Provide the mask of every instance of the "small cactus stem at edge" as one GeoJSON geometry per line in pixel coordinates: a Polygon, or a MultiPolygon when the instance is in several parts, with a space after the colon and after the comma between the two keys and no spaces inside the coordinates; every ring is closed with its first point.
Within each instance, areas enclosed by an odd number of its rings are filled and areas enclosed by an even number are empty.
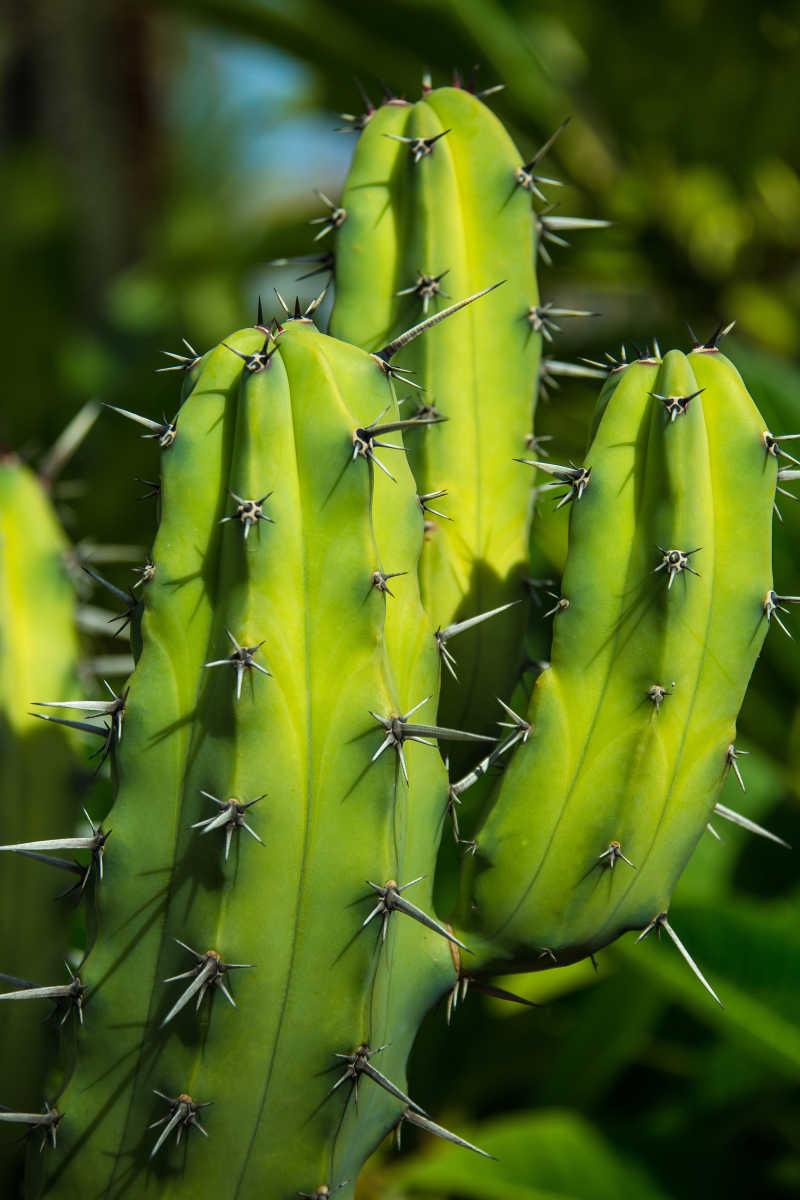
{"type": "Polygon", "coordinates": [[[702,973],[675,931],[669,923],[666,912],[662,912],[656,915],[636,939],[636,944],[643,940],[655,927],[659,932],[663,928],[699,981],[721,1008],[725,1007],[702,973]]]}

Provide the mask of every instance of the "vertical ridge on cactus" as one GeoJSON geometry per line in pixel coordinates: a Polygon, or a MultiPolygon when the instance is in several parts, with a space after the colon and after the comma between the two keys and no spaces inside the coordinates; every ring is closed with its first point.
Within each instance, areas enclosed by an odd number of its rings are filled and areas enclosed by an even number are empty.
{"type": "MultiPolygon", "coordinates": [[[[531,425],[541,337],[526,320],[529,309],[539,303],[535,272],[535,234],[530,195],[515,186],[515,172],[522,159],[497,118],[474,96],[459,88],[433,89],[414,105],[385,104],[374,112],[361,133],[341,201],[349,216],[336,234],[336,295],[330,333],[374,351],[415,320],[446,305],[439,281],[445,277],[449,295],[471,294],[500,278],[508,281],[498,292],[401,353],[399,362],[425,391],[415,403],[447,418],[447,424],[410,433],[405,442],[421,495],[447,490],[449,522],[428,514],[420,572],[423,601],[435,625],[443,627],[520,599],[527,552],[526,524],[530,482],[508,470],[509,459],[521,450],[531,425]]],[[[459,686],[448,680],[443,687],[442,722],[485,731],[491,726],[495,695],[510,696],[521,659],[525,604],[499,615],[492,631],[476,627],[463,641],[459,686]]]]}

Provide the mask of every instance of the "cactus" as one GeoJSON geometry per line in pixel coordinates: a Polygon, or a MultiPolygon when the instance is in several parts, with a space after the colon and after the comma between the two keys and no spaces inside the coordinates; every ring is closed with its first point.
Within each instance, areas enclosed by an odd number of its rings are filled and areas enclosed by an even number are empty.
{"type": "MultiPolygon", "coordinates": [[[[69,730],[50,731],[29,717],[29,700],[49,695],[66,695],[78,690],[78,640],[75,628],[76,593],[65,562],[69,547],[41,478],[11,455],[0,460],[0,788],[3,798],[0,839],[4,843],[34,842],[51,836],[54,828],[71,831],[80,814],[80,763],[69,730]]],[[[71,907],[64,900],[54,904],[54,896],[81,883],[71,871],[50,871],[17,855],[4,854],[0,863],[2,970],[0,996],[9,992],[32,1002],[3,1004],[0,1013],[0,1053],[4,1066],[6,1101],[13,1080],[15,1105],[29,1111],[39,1110],[53,1079],[47,1076],[57,1060],[53,1021],[43,1032],[41,1022],[58,998],[58,990],[71,984],[64,965],[70,942],[71,907]],[[37,988],[55,989],[50,1005],[37,1002],[37,988]]],[[[5,1144],[0,1159],[0,1191],[9,1197],[17,1195],[24,1148],[9,1144],[8,1128],[0,1124],[5,1144]]]]}
{"type": "Polygon", "coordinates": [[[563,471],[561,504],[571,502],[570,539],[549,669],[538,679],[528,718],[534,733],[515,755],[478,837],[485,871],[474,882],[481,933],[490,937],[492,955],[513,955],[517,966],[535,967],[539,953],[565,963],[592,953],[627,930],[663,927],[676,938],[666,916],[673,887],[711,816],[724,777],[735,764],[735,721],[771,615],[771,520],[777,464],[764,445],[764,423],[736,371],[711,343],[686,356],[673,350],[661,360],[639,360],[612,373],[599,399],[594,437],[583,465],[563,471]]]}
{"type": "Polygon", "coordinates": [[[404,402],[445,416],[445,423],[408,434],[408,454],[421,496],[431,496],[419,572],[423,602],[438,628],[516,603],[464,638],[443,687],[442,720],[485,730],[497,719],[495,696],[509,697],[520,667],[525,618],[522,583],[526,573],[529,480],[508,466],[531,430],[545,308],[540,307],[535,272],[536,244],[530,197],[537,180],[499,121],[477,97],[456,87],[427,91],[415,105],[395,99],[375,110],[364,125],[342,195],[334,255],[336,294],[329,332],[374,351],[421,315],[447,305],[447,295],[467,295],[500,279],[506,280],[490,310],[469,309],[433,338],[414,342],[400,358],[413,394],[404,402]]]}
{"type": "Polygon", "coordinates": [[[319,235],[336,231],[337,306],[331,329],[351,341],[321,334],[298,304],[270,327],[259,318],[206,354],[172,355],[186,380],[178,416],[163,423],[119,408],[161,446],[161,525],[134,604],[120,591],[138,660],[128,685],[109,699],[72,702],[53,692],[51,705],[105,721],[117,797],[108,821],[80,840],[95,873],[99,919],[72,1016],[85,1019],[76,1071],[51,1109],[7,1114],[57,1145],[57,1154],[37,1155],[30,1194],[69,1200],[84,1196],[351,1196],[360,1164],[388,1131],[406,1121],[483,1154],[440,1126],[407,1093],[405,1062],[423,1012],[447,993],[449,1012],[470,986],[516,1001],[490,982],[494,973],[544,969],[590,955],[627,930],[664,930],[716,998],[667,917],[673,886],[712,814],[746,821],[715,803],[726,771],[736,771],[735,719],[767,625],[795,598],[773,591],[769,527],[780,451],[715,337],[686,355],[673,351],[615,365],[601,392],[586,460],[577,465],[519,458],[530,411],[541,320],[532,268],[535,226],[526,194],[539,181],[474,97],[446,88],[413,107],[393,101],[369,117],[342,205],[331,202],[319,235]],[[532,466],[570,530],[566,568],[553,608],[553,653],[524,715],[508,701],[520,658],[518,616],[458,658],[459,710],[476,724],[448,723],[452,694],[437,716],[441,680],[455,664],[449,640],[510,599],[523,567],[532,466]],[[464,863],[457,912],[434,911],[433,883],[442,831],[469,789],[506,764],[464,863]],[[450,243],[433,210],[454,181],[473,201],[450,243]],[[476,742],[484,755],[449,782],[437,744],[476,742]],[[445,489],[465,517],[430,529],[430,500],[445,489]],[[492,687],[504,695],[505,731],[497,740],[482,732],[492,687]],[[402,412],[395,393],[413,381],[427,388],[417,413],[402,412]],[[456,303],[440,308],[434,285],[444,269],[456,303]],[[452,264],[419,258],[438,242],[453,249],[452,264]],[[500,258],[518,270],[495,293],[500,258]],[[410,264],[433,283],[407,282],[410,264]],[[423,342],[416,336],[453,315],[423,342]],[[487,221],[505,199],[503,221],[487,221]]]}
{"type": "Polygon", "coordinates": [[[162,518],[141,617],[142,651],[119,713],[112,746],[118,791],[102,887],[100,936],[86,963],[87,1031],[74,1079],[58,1102],[64,1119],[49,1186],[52,1195],[114,1194],[131,1187],[139,1194],[221,1194],[288,1196],[324,1185],[348,1195],[361,1162],[405,1109],[426,1118],[404,1092],[404,1063],[423,1012],[452,980],[451,933],[429,915],[437,840],[446,806],[447,782],[441,757],[422,741],[463,735],[433,722],[439,670],[436,640],[419,601],[415,569],[422,538],[422,513],[403,453],[394,453],[390,477],[378,466],[406,422],[381,415],[390,403],[387,361],[326,337],[300,316],[271,335],[262,327],[239,332],[192,367],[187,398],[163,443],[162,518]],[[193,1141],[206,1128],[227,1153],[209,1155],[193,1141]],[[395,567],[408,572],[388,589],[395,567]]]}

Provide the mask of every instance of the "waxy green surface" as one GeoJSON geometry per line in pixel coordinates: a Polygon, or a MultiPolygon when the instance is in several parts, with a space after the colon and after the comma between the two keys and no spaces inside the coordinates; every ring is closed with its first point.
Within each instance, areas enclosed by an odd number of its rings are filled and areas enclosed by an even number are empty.
{"type": "MultiPolygon", "coordinates": [[[[431,504],[452,520],[428,514],[420,574],[423,601],[436,627],[523,598],[531,478],[511,460],[523,454],[532,420],[541,336],[532,331],[526,313],[539,302],[535,273],[535,234],[530,193],[517,186],[514,176],[523,159],[497,118],[475,96],[454,87],[431,91],[419,103],[389,102],[374,113],[361,134],[341,201],[348,215],[335,236],[336,298],[330,325],[332,334],[374,351],[423,318],[423,300],[418,294],[396,295],[414,285],[420,274],[444,275],[440,286],[453,301],[505,279],[504,285],[404,349],[396,360],[425,391],[396,384],[407,416],[420,404],[434,407],[447,422],[407,434],[408,457],[421,495],[445,489],[448,495],[431,504]],[[431,138],[441,134],[430,152],[414,163],[411,146],[394,138],[431,138]]],[[[443,683],[442,723],[486,731],[501,716],[495,696],[509,697],[520,666],[526,605],[521,605],[460,637],[457,652],[459,685],[449,678],[443,683]]],[[[428,305],[429,316],[452,301],[435,294],[428,305]]]]}
{"type": "MultiPolygon", "coordinates": [[[[90,993],[76,1074],[59,1102],[64,1118],[46,1192],[59,1198],[220,1196],[274,1200],[350,1180],[338,1195],[349,1197],[361,1163],[400,1116],[404,1104],[362,1077],[356,1110],[349,1081],[327,1096],[344,1067],[334,1055],[391,1043],[372,1063],[405,1091],[404,1063],[422,1014],[454,975],[446,940],[396,912],[381,945],[380,918],[359,930],[377,900],[365,883],[426,877],[407,896],[429,912],[434,860],[447,795],[444,770],[436,748],[406,744],[409,786],[391,747],[371,764],[385,733],[369,714],[403,713],[430,694],[433,698],[416,719],[433,720],[439,668],[433,634],[419,601],[415,570],[422,537],[422,516],[404,454],[386,451],[396,483],[353,452],[352,430],[375,419],[391,400],[386,378],[373,358],[293,320],[273,340],[268,368],[252,373],[232,350],[220,345],[193,371],[193,386],[177,418],[178,438],[162,455],[163,517],[153,552],[156,574],[145,590],[141,656],[130,683],[124,738],[114,755],[118,786],[101,900],[100,931],[84,972],[90,993]],[[190,980],[166,984],[163,978],[191,968],[193,961],[174,937],[203,953],[213,947],[226,962],[254,964],[225,976],[238,1008],[216,991],[194,1012],[194,1000],[163,1029],[159,1025],[190,980]],[[214,1103],[198,1115],[210,1138],[190,1129],[178,1148],[174,1133],[152,1161],[149,1154],[163,1126],[147,1128],[169,1111],[152,1089],[214,1103]],[[262,799],[245,815],[263,846],[239,830],[225,863],[223,829],[204,834],[190,826],[216,812],[200,790],[221,798],[262,799]],[[237,703],[233,666],[203,667],[232,653],[228,629],[271,674],[246,671],[237,703]],[[237,508],[228,491],[256,500],[272,492],[246,541],[240,521],[219,522],[237,508]],[[394,599],[370,585],[373,570],[409,572],[391,583],[394,599]]],[[[249,329],[227,340],[244,355],[263,348],[265,331],[249,329]]]]}
{"type": "Polygon", "coordinates": [[[765,425],[734,368],[718,351],[699,350],[687,356],[672,350],[661,363],[640,361],[611,376],[601,395],[595,434],[584,462],[593,469],[589,488],[572,504],[569,549],[561,590],[570,607],[556,616],[551,665],[537,682],[529,714],[534,729],[527,744],[516,751],[479,836],[481,860],[470,921],[490,943],[487,957],[516,954],[518,961],[541,967],[537,954],[547,947],[559,961],[571,961],[603,946],[628,929],[642,929],[668,908],[673,888],[708,820],[725,774],[728,746],[735,741],[735,720],[767,627],[762,601],[771,584],[771,520],[777,467],[760,440],[765,425]],[[669,590],[658,547],[696,552],[688,560],[699,576],[681,572],[669,590]],[[684,396],[703,390],[672,423],[653,394],[684,396]],[[600,857],[615,839],[636,869],[618,861],[613,871],[600,857]],[[658,709],[646,696],[653,683],[668,691],[658,709]]]}

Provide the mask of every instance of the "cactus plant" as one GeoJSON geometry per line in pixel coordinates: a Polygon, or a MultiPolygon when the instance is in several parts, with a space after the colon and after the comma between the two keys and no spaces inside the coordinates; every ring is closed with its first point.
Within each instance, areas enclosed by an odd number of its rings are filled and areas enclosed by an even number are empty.
{"type": "Polygon", "coordinates": [[[132,617],[137,664],[127,687],[107,700],[48,702],[103,716],[116,785],[111,847],[105,824],[83,840],[100,875],[98,931],[73,1008],[87,1011],[75,1073],[52,1109],[11,1113],[57,1143],[57,1154],[37,1157],[30,1192],[67,1200],[84,1196],[351,1196],[359,1166],[385,1133],[405,1120],[454,1141],[406,1092],[405,1061],[423,1013],[439,997],[485,987],[497,971],[538,970],[590,955],[628,929],[666,931],[710,990],[666,915],[675,882],[711,815],[726,771],[736,770],[735,718],[766,628],[790,598],[772,590],[770,527],[779,447],[714,338],[684,354],[653,355],[613,368],[601,394],[587,456],[580,465],[518,459],[530,414],[538,344],[529,309],[541,316],[532,271],[534,223],[524,191],[537,180],[474,98],[447,88],[414,107],[392,102],[370,117],[345,204],[331,207],[321,232],[337,230],[337,337],[322,335],[298,304],[270,327],[259,318],[205,355],[172,356],[187,375],[179,415],[163,423],[126,411],[162,448],[161,524],[132,617]],[[497,739],[436,714],[452,636],[504,601],[523,561],[531,466],[545,473],[570,535],[551,658],[525,715],[508,702],[520,655],[516,637],[499,627],[461,675],[460,710],[484,724],[487,681],[504,692],[508,732],[497,739]],[[435,912],[433,882],[442,830],[466,791],[503,762],[509,768],[488,800],[455,912],[435,912]],[[448,245],[434,213],[427,167],[475,198],[474,261],[453,240],[453,266],[418,259],[427,243],[448,245]],[[429,499],[444,486],[463,495],[465,538],[424,529],[429,499]],[[436,742],[484,742],[479,760],[449,782],[436,742]],[[376,277],[363,245],[380,195],[390,219],[376,277]],[[417,414],[404,414],[396,401],[413,368],[428,390],[417,414]],[[400,332],[411,262],[430,283],[412,285],[422,320],[400,332]],[[504,176],[509,224],[487,233],[479,204],[500,205],[504,176]],[[498,177],[475,171],[468,139],[499,154],[498,177]],[[494,293],[496,262],[512,254],[524,259],[515,278],[494,293]],[[507,413],[497,415],[494,394],[501,364],[509,373],[507,413]],[[457,303],[438,308],[434,284],[444,268],[457,303]],[[418,333],[452,315],[419,352],[418,333]],[[459,414],[450,374],[471,400],[459,414]],[[475,436],[489,410],[493,436],[475,436]],[[454,313],[490,290],[468,316],[454,313]],[[524,229],[525,255],[508,240],[524,229]]]}
{"type": "MultiPolygon", "coordinates": [[[[51,695],[63,696],[79,690],[78,665],[79,646],[75,625],[76,593],[67,569],[68,542],[47,495],[46,481],[12,455],[0,459],[0,786],[4,800],[0,821],[0,840],[4,843],[35,843],[51,837],[54,827],[70,831],[80,816],[81,765],[74,739],[68,730],[50,731],[30,718],[29,700],[51,695]]],[[[2,930],[2,991],[33,1002],[4,1004],[0,1013],[0,1050],[6,1079],[16,1081],[14,1104],[27,1111],[38,1111],[53,1078],[48,1076],[56,1061],[55,1022],[41,1026],[59,995],[71,985],[63,963],[69,949],[72,908],[63,901],[54,904],[54,896],[82,882],[72,871],[44,872],[42,866],[6,853],[0,866],[2,930]],[[49,1006],[35,1000],[40,988],[48,989],[49,1006]]],[[[0,1125],[6,1145],[0,1159],[0,1191],[15,1196],[24,1156],[20,1144],[9,1144],[7,1125],[0,1125]]]]}
{"type": "Polygon", "coordinates": [[[113,739],[118,792],[102,891],[101,935],[86,964],[87,1025],[92,1031],[60,1106],[67,1113],[53,1165],[52,1194],[77,1196],[88,1178],[102,1195],[124,1188],[196,1195],[201,1182],[222,1194],[285,1195],[355,1179],[358,1165],[406,1106],[425,1119],[403,1092],[404,1063],[417,1023],[453,974],[448,931],[428,914],[438,834],[446,804],[447,783],[441,758],[420,741],[462,735],[433,721],[439,666],[434,633],[420,605],[414,568],[422,537],[422,513],[404,456],[395,454],[390,476],[377,466],[405,422],[380,416],[390,402],[386,360],[325,337],[303,316],[271,334],[262,327],[238,332],[192,368],[188,397],[163,442],[162,521],[144,594],[141,653],[113,739]],[[178,1182],[173,1142],[207,1122],[199,1107],[212,1101],[207,1126],[229,1149],[212,1170],[200,1147],[189,1145],[178,1182]],[[388,589],[394,566],[409,573],[388,589]]]}

